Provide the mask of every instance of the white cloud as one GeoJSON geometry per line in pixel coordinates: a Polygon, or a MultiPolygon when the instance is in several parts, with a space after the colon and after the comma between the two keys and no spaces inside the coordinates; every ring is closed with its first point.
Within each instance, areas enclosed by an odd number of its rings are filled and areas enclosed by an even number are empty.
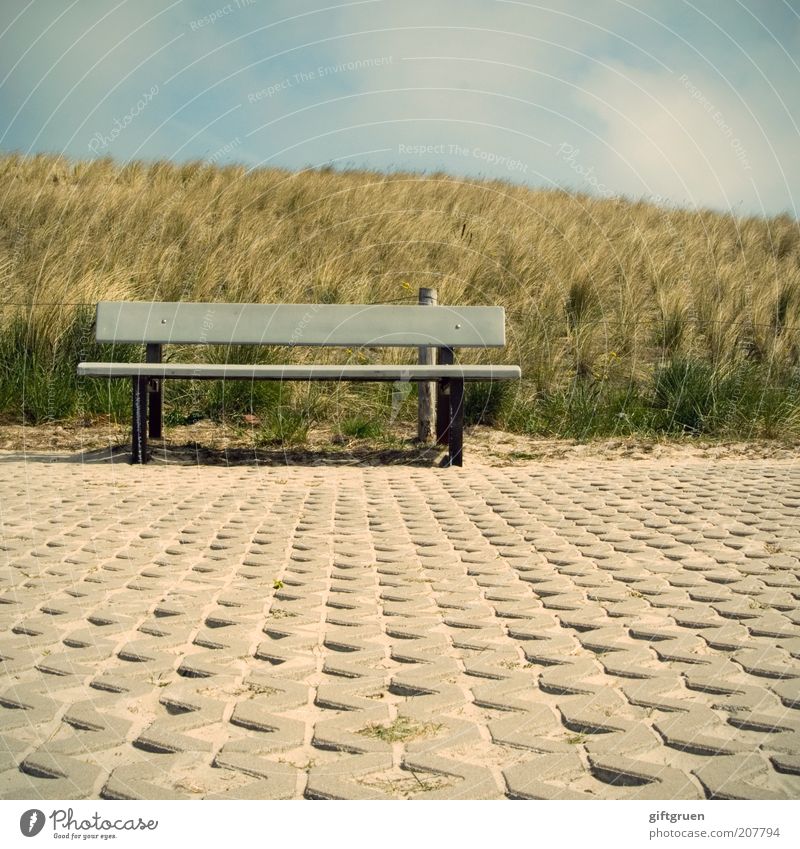
{"type": "Polygon", "coordinates": [[[585,82],[585,92],[578,100],[601,120],[604,143],[587,145],[585,152],[606,184],[614,186],[616,191],[637,196],[653,195],[685,204],[737,210],[741,206],[757,209],[791,204],[792,192],[798,189],[796,172],[791,175],[793,186],[785,174],[795,156],[796,136],[780,124],[774,113],[769,121],[760,120],[769,106],[760,87],[755,86],[738,94],[723,82],[696,65],[687,73],[650,72],[617,64],[611,69],[595,73],[585,82]]]}

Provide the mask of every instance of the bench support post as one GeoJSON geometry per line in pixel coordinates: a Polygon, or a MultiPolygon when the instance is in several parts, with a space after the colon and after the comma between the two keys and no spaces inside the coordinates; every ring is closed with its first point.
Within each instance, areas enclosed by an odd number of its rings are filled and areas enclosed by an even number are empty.
{"type": "Polygon", "coordinates": [[[463,463],[463,438],[464,416],[464,380],[460,378],[451,378],[449,382],[450,386],[450,417],[448,437],[448,465],[461,467],[463,463]]]}
{"type": "MultiPolygon", "coordinates": [[[[163,405],[162,392],[163,380],[156,378],[150,378],[148,384],[148,421],[149,437],[155,439],[162,437],[163,405]]],[[[162,359],[162,344],[148,343],[146,347],[146,363],[160,363],[162,359]]]]}
{"type": "Polygon", "coordinates": [[[147,462],[147,413],[148,379],[143,376],[133,376],[132,381],[132,437],[131,464],[143,464],[147,462]]]}
{"type": "MultiPolygon", "coordinates": [[[[428,442],[434,432],[434,413],[436,401],[436,382],[423,381],[418,383],[418,426],[417,441],[422,442],[428,442]]],[[[437,290],[429,288],[419,288],[418,304],[425,306],[436,306],[438,302],[437,290]]],[[[419,346],[419,365],[435,365],[435,348],[427,346],[419,346]]]]}
{"type": "MultiPolygon", "coordinates": [[[[450,417],[450,378],[439,379],[437,393],[436,436],[437,445],[447,445],[450,417]]],[[[437,365],[452,365],[454,360],[453,348],[442,347],[437,349],[437,365]]]]}

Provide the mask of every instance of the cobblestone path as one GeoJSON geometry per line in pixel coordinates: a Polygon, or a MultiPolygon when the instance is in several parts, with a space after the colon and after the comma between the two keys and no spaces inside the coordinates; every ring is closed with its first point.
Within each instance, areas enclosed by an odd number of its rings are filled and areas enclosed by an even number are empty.
{"type": "Polygon", "coordinates": [[[782,460],[674,464],[629,461],[494,468],[171,467],[53,463],[6,454],[0,460],[0,794],[7,798],[779,798],[800,798],[800,465],[782,460]]]}

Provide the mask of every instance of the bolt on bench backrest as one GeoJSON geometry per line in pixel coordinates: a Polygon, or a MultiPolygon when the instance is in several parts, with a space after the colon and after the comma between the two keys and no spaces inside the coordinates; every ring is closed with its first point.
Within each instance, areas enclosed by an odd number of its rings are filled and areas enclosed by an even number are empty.
{"type": "Polygon", "coordinates": [[[503,307],[389,305],[184,303],[178,302],[101,302],[97,304],[96,337],[98,342],[169,344],[243,344],[359,347],[363,346],[386,347],[416,346],[459,347],[501,347],[505,345],[505,320],[503,307]]]}

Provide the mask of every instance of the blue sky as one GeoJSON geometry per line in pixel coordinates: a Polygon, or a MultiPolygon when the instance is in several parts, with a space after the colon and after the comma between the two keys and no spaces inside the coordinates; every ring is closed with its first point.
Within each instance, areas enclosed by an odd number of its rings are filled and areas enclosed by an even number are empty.
{"type": "Polygon", "coordinates": [[[274,0],[3,0],[0,10],[0,150],[57,152],[80,158],[204,160],[296,169],[330,163],[339,168],[399,169],[507,179],[537,187],[562,187],[598,195],[653,199],[662,204],[730,210],[738,214],[797,214],[800,203],[800,0],[539,0],[274,0]]]}

